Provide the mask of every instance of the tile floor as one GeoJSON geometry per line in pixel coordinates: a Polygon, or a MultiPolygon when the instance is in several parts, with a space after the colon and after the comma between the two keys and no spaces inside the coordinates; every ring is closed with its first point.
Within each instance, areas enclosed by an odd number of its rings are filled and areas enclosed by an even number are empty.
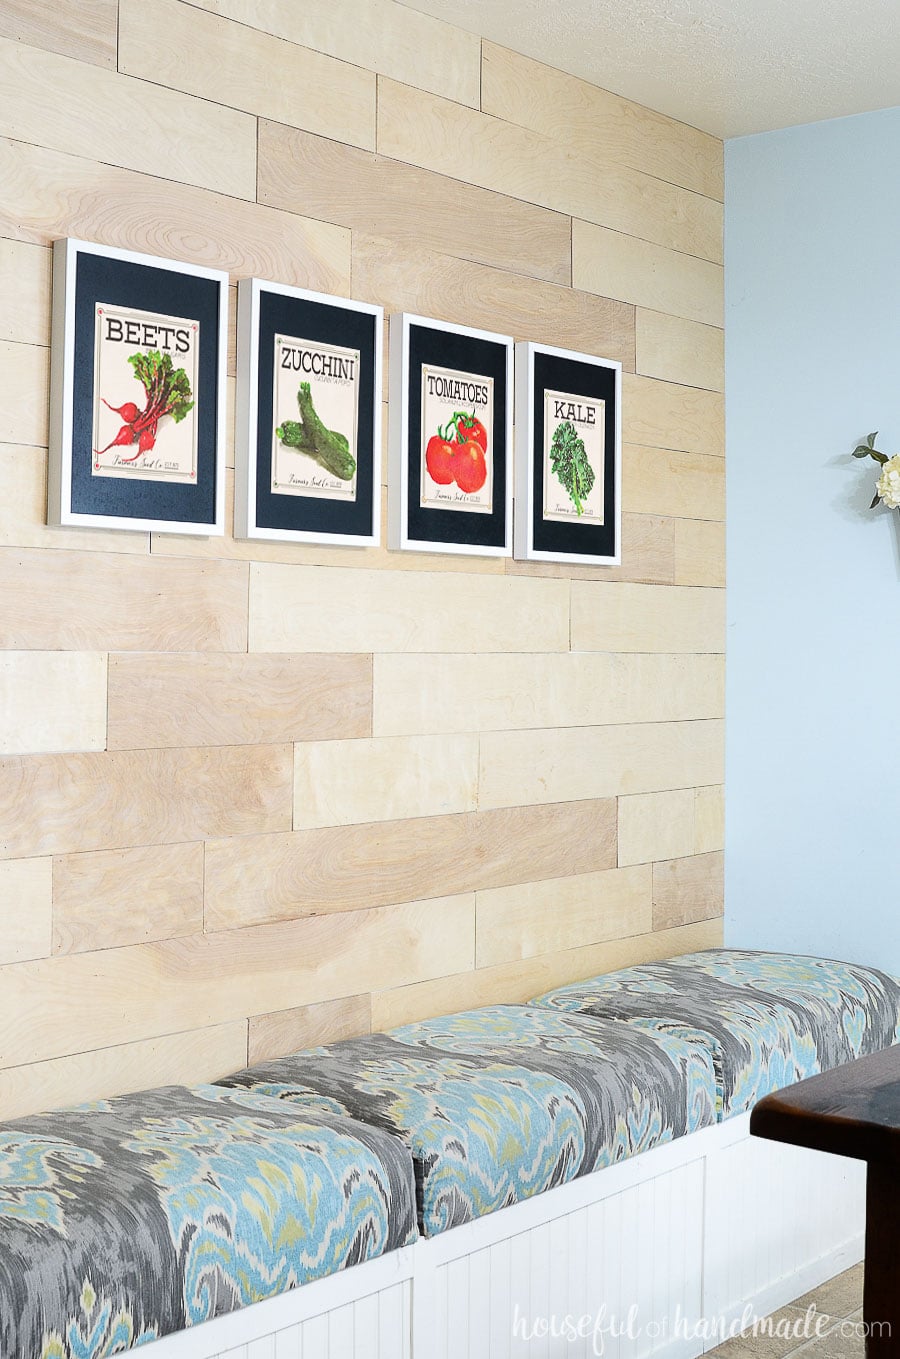
{"type": "Polygon", "coordinates": [[[726,1342],[710,1353],[718,1359],[785,1359],[796,1356],[806,1359],[864,1359],[865,1345],[862,1336],[863,1266],[860,1264],[826,1282],[773,1315],[771,1319],[771,1333],[761,1327],[757,1335],[747,1332],[726,1342]],[[816,1312],[806,1331],[808,1309],[813,1306],[816,1312]]]}

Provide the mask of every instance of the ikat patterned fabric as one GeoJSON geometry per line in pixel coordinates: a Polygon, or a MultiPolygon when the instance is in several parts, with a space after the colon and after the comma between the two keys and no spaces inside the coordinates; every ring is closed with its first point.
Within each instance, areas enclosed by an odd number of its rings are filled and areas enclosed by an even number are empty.
{"type": "Polygon", "coordinates": [[[556,989],[532,1002],[537,1007],[623,1021],[655,1034],[676,1035],[692,1044],[712,1050],[717,1074],[720,1117],[725,1118],[746,1111],[761,1097],[795,1082],[900,1041],[900,983],[876,969],[831,960],[787,954],[727,949],[715,949],[653,963],[643,964],[556,989]]]}
{"type": "Polygon", "coordinates": [[[168,1087],[0,1125],[0,1354],[5,1359],[103,1359],[412,1242],[416,1237],[414,1171],[408,1150],[396,1139],[352,1121],[214,1086],[168,1087]]]}
{"type": "Polygon", "coordinates": [[[710,1051],[683,1038],[526,1006],[500,1006],[457,1014],[303,1052],[241,1072],[223,1082],[287,1101],[304,1113],[345,1114],[402,1137],[412,1150],[418,1180],[420,1224],[425,1236],[438,1233],[715,1122],[715,1078],[710,1051]]]}

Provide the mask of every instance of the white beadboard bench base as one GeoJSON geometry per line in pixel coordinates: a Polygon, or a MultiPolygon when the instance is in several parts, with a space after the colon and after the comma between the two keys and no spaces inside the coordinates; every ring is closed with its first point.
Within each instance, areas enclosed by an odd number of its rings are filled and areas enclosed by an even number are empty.
{"type": "Polygon", "coordinates": [[[598,1353],[613,1359],[692,1359],[717,1345],[747,1312],[761,1318],[862,1258],[865,1214],[865,1165],[857,1162],[750,1138],[748,1114],[665,1145],[447,1233],[157,1342],[146,1353],[151,1359],[586,1359],[598,1353]]]}

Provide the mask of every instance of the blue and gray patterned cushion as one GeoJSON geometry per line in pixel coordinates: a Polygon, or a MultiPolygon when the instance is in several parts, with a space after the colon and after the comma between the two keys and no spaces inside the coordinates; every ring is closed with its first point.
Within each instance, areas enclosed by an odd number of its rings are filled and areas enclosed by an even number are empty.
{"type": "Polygon", "coordinates": [[[217,1086],[170,1087],[7,1123],[0,1128],[0,1350],[3,1359],[99,1359],[233,1310],[409,1243],[416,1238],[415,1193],[412,1160],[402,1143],[371,1127],[217,1086]]]}
{"type": "Polygon", "coordinates": [[[623,1021],[652,1033],[677,1035],[714,1053],[722,1118],[748,1110],[760,1097],[799,1080],[900,1041],[900,983],[876,969],[830,960],[786,954],[727,949],[715,949],[617,971],[555,990],[531,1002],[535,1006],[623,1021]]]}
{"type": "Polygon", "coordinates": [[[399,1135],[411,1148],[416,1166],[421,1228],[429,1237],[715,1121],[715,1079],[710,1052],[677,1036],[646,1033],[631,1027],[524,1006],[501,1006],[453,1015],[304,1052],[243,1071],[223,1082],[287,1101],[306,1112],[345,1114],[399,1135]]]}

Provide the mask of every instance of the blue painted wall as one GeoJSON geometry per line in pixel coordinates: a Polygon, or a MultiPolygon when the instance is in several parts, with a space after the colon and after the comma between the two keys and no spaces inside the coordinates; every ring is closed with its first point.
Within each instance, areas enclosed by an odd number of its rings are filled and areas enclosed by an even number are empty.
{"type": "Polygon", "coordinates": [[[900,515],[870,510],[876,467],[847,456],[857,441],[876,428],[883,451],[900,452],[900,108],[892,110],[735,140],[726,146],[726,293],[728,606],[726,936],[731,944],[800,950],[873,962],[900,973],[900,515]]]}

